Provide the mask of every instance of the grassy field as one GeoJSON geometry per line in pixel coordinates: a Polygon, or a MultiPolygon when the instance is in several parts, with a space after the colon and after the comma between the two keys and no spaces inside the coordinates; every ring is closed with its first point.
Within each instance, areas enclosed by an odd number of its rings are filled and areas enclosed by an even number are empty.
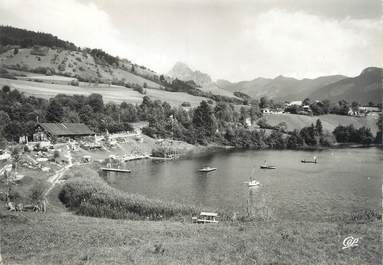
{"type": "Polygon", "coordinates": [[[246,264],[303,264],[328,265],[333,264],[358,265],[381,264],[381,223],[343,225],[332,223],[305,223],[281,221],[275,222],[262,222],[249,224],[223,223],[216,225],[196,225],[189,222],[112,220],[108,219],[76,216],[69,212],[41,214],[25,213],[1,216],[1,248],[4,264],[26,264],[30,265],[45,264],[86,264],[90,265],[113,264],[246,264]],[[343,239],[350,235],[362,237],[358,247],[342,250],[343,239]]]}
{"type": "MultiPolygon", "coordinates": [[[[33,49],[29,48],[19,49],[18,54],[13,54],[13,49],[12,49],[0,54],[0,65],[11,68],[29,71],[43,67],[53,69],[55,73],[64,74],[68,76],[75,76],[77,75],[83,78],[95,79],[96,78],[112,80],[124,80],[129,83],[134,83],[142,86],[145,82],[148,87],[157,88],[161,87],[156,83],[125,70],[107,65],[97,62],[93,56],[81,52],[56,49],[47,49],[45,54],[37,55],[33,54],[33,49]]],[[[137,66],[136,67],[136,73],[146,76],[152,76],[156,74],[137,66]]],[[[132,64],[124,62],[125,69],[129,69],[132,64]]]]}
{"type": "MultiPolygon", "coordinates": [[[[0,78],[0,87],[7,85],[14,89],[17,89],[27,95],[45,98],[51,98],[60,93],[64,93],[70,95],[78,94],[85,95],[89,95],[92,93],[98,93],[102,95],[105,102],[111,102],[120,103],[124,101],[128,103],[139,104],[142,102],[143,95],[132,89],[120,86],[101,84],[97,86],[89,85],[86,83],[81,83],[80,87],[65,85],[52,84],[21,80],[16,80],[0,78]]],[[[171,92],[154,89],[146,89],[147,95],[154,100],[158,99],[162,101],[166,101],[173,106],[179,106],[185,101],[190,102],[192,106],[197,106],[203,100],[207,100],[206,98],[193,96],[189,94],[181,92],[171,92]]]]}
{"type": "Polygon", "coordinates": [[[304,127],[310,126],[312,122],[315,126],[316,119],[320,119],[322,123],[323,129],[331,132],[339,125],[347,125],[353,124],[356,129],[363,126],[370,128],[374,136],[378,130],[376,123],[377,119],[370,117],[357,117],[336,115],[332,114],[317,116],[310,116],[290,114],[266,114],[264,116],[269,124],[274,126],[282,122],[286,122],[288,130],[300,129],[304,127]]]}

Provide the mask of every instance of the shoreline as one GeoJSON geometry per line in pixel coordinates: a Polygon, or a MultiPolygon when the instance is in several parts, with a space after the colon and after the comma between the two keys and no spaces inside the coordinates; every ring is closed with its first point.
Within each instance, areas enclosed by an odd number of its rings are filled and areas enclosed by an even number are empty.
{"type": "Polygon", "coordinates": [[[264,149],[250,148],[239,148],[234,146],[216,145],[209,145],[205,146],[195,145],[195,150],[192,151],[192,154],[184,154],[177,159],[187,158],[191,158],[202,155],[210,153],[215,153],[229,151],[229,152],[236,151],[294,151],[322,151],[336,149],[360,148],[383,148],[383,145],[379,144],[372,144],[368,145],[351,143],[342,143],[329,146],[309,146],[292,149],[287,148],[283,149],[263,148],[264,149]]]}

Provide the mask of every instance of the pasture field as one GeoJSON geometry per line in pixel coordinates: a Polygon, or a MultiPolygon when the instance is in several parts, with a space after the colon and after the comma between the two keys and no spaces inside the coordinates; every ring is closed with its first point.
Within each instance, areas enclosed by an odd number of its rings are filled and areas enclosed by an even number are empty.
{"type": "Polygon", "coordinates": [[[78,216],[68,212],[51,213],[45,215],[33,213],[2,214],[0,219],[1,229],[1,251],[4,264],[20,265],[61,264],[65,265],[74,264],[100,265],[105,264],[232,264],[298,264],[315,265],[326,264],[349,265],[364,265],[381,264],[381,244],[380,240],[381,228],[380,222],[364,224],[346,224],[278,221],[274,222],[257,222],[249,224],[233,223],[221,223],[217,225],[201,225],[193,224],[188,221],[144,221],[116,220],[78,216]],[[357,247],[342,249],[343,238],[348,234],[363,236],[357,247]]]}
{"type": "MultiPolygon", "coordinates": [[[[128,103],[136,104],[140,104],[144,95],[139,93],[131,88],[127,88],[122,86],[109,85],[105,84],[100,84],[96,86],[81,82],[79,87],[75,86],[52,84],[21,80],[16,80],[0,78],[0,86],[9,85],[12,89],[16,89],[23,92],[27,95],[49,99],[61,93],[64,93],[70,95],[89,95],[93,93],[97,93],[102,95],[105,102],[109,102],[120,103],[124,101],[128,103]]],[[[191,106],[198,106],[202,100],[207,100],[207,98],[194,96],[183,92],[170,92],[162,90],[146,88],[147,95],[154,100],[166,101],[173,106],[178,106],[185,102],[190,102],[191,106]]]]}
{"type": "Polygon", "coordinates": [[[312,122],[315,125],[317,119],[320,119],[322,123],[323,129],[331,132],[339,125],[347,126],[353,124],[355,128],[359,128],[363,126],[370,128],[374,136],[378,132],[377,120],[376,118],[370,116],[364,117],[344,116],[340,115],[330,114],[318,116],[311,116],[291,114],[265,114],[264,117],[266,119],[267,123],[274,126],[284,121],[287,125],[287,130],[291,131],[295,129],[299,130],[303,128],[311,125],[312,122]]]}

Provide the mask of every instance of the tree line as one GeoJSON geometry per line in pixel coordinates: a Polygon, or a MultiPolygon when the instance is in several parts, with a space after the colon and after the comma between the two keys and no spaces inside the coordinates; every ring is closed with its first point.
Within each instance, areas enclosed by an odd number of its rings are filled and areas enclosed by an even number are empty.
{"type": "Polygon", "coordinates": [[[0,26],[0,45],[4,46],[9,45],[16,45],[25,48],[32,47],[36,45],[42,46],[53,47],[57,47],[69,50],[76,50],[77,48],[73,43],[59,39],[59,38],[51,34],[31,31],[23,29],[16,28],[8,26],[0,26]]]}
{"type": "MultiPolygon", "coordinates": [[[[148,121],[148,126],[143,129],[143,133],[156,138],[171,138],[184,141],[193,144],[203,144],[215,143],[243,148],[254,148],[297,149],[306,147],[329,146],[336,142],[356,142],[366,144],[379,142],[379,135],[375,138],[369,129],[364,127],[357,129],[351,126],[346,127],[338,126],[332,133],[324,131],[322,124],[319,119],[313,124],[300,130],[288,131],[285,125],[277,126],[270,126],[262,125],[260,129],[253,129],[256,122],[261,125],[261,113],[259,104],[253,104],[239,107],[227,102],[219,101],[212,105],[213,102],[203,101],[196,108],[186,107],[172,107],[169,103],[158,100],[153,100],[147,96],[144,96],[141,104],[131,104],[124,102],[120,104],[110,103],[105,104],[101,95],[97,94],[92,94],[88,96],[59,94],[49,100],[30,96],[26,96],[15,89],[11,90],[9,86],[4,86],[0,91],[0,141],[18,141],[20,136],[32,136],[38,122],[53,122],[84,123],[97,133],[104,133],[107,129],[110,133],[132,130],[130,123],[140,121],[148,121]]],[[[381,139],[381,117],[380,120],[380,137],[381,139]]]]}

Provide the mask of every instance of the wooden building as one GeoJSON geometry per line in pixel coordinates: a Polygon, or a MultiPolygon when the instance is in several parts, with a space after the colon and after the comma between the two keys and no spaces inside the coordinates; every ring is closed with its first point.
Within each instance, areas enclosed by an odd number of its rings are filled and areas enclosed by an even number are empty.
{"type": "Polygon", "coordinates": [[[33,141],[46,141],[50,139],[48,138],[55,137],[64,137],[75,138],[87,136],[93,136],[96,134],[85,125],[86,124],[80,123],[39,123],[36,127],[35,133],[33,135],[33,141]]]}

